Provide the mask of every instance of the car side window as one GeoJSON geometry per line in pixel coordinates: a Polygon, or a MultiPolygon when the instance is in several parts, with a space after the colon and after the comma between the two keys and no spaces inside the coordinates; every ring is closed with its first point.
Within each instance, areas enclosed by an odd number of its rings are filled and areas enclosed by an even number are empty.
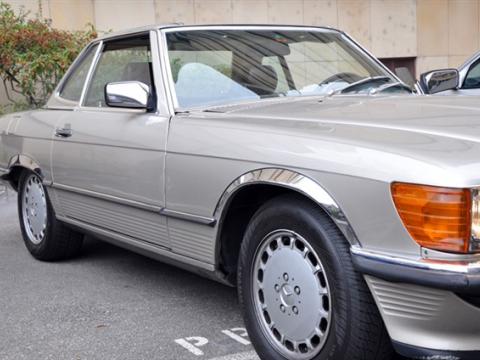
{"type": "Polygon", "coordinates": [[[92,62],[99,45],[98,44],[87,50],[87,52],[80,61],[80,62],[73,70],[66,80],[60,92],[60,97],[67,100],[79,102],[85,83],[92,62]]]}
{"type": "Polygon", "coordinates": [[[463,85],[462,88],[467,89],[473,89],[480,88],[480,61],[477,61],[476,63],[471,66],[468,72],[463,85]]]}
{"type": "Polygon", "coordinates": [[[112,41],[105,44],[90,83],[88,89],[84,106],[93,107],[106,107],[104,91],[107,84],[112,82],[131,81],[138,81],[152,87],[153,83],[150,46],[148,36],[138,38],[132,38],[112,41]]]}

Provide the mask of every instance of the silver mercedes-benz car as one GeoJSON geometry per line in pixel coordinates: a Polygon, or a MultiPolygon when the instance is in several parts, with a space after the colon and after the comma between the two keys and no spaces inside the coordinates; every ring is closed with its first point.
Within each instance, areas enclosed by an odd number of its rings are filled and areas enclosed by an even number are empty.
{"type": "MultiPolygon", "coordinates": [[[[82,52],[43,109],[9,115],[0,119],[0,173],[17,191],[22,238],[33,257],[46,261],[65,259],[78,254],[85,233],[237,287],[248,334],[261,359],[314,359],[385,360],[396,351],[408,357],[448,359],[480,359],[480,110],[474,98],[417,96],[381,63],[341,31],[325,28],[285,26],[185,26],[172,24],[132,30],[97,39],[82,52]]],[[[439,76],[426,78],[425,84],[437,89],[451,78],[439,76]]]]}

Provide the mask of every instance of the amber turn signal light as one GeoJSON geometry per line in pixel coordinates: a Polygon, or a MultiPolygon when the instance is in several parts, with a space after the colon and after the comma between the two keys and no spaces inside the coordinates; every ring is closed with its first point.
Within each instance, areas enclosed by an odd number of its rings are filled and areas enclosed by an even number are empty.
{"type": "Polygon", "coordinates": [[[413,239],[420,245],[424,247],[441,251],[460,253],[467,253],[471,251],[472,202],[470,189],[461,189],[438,187],[404,183],[393,183],[391,187],[393,199],[397,210],[403,223],[413,239]]]}

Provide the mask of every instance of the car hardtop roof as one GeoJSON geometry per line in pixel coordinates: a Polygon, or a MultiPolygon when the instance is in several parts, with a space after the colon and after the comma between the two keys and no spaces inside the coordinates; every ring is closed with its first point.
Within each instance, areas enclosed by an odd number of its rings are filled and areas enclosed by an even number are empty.
{"type": "Polygon", "coordinates": [[[94,40],[95,41],[112,39],[117,37],[121,37],[129,35],[143,33],[154,30],[167,29],[176,29],[174,28],[189,30],[201,29],[216,28],[214,29],[223,28],[227,29],[232,28],[243,28],[241,27],[250,28],[262,27],[269,28],[288,28],[321,29],[342,32],[339,30],[331,27],[323,26],[296,25],[266,24],[217,24],[195,25],[186,25],[182,23],[167,23],[163,24],[156,24],[122,30],[109,33],[103,35],[94,40]]]}

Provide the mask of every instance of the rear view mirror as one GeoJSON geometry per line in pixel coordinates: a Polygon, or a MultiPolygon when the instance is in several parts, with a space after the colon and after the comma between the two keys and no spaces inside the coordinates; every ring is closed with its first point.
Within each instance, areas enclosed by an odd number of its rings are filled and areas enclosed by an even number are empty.
{"type": "Polygon", "coordinates": [[[150,107],[151,90],[149,86],[139,81],[127,81],[123,82],[118,82],[108,83],[105,87],[105,100],[107,105],[111,107],[115,107],[137,109],[149,109],[150,107]]]}
{"type": "Polygon", "coordinates": [[[448,90],[455,89],[459,86],[459,74],[457,69],[443,69],[441,70],[436,70],[428,72],[421,74],[419,84],[421,88],[425,94],[433,94],[448,90]]]}

